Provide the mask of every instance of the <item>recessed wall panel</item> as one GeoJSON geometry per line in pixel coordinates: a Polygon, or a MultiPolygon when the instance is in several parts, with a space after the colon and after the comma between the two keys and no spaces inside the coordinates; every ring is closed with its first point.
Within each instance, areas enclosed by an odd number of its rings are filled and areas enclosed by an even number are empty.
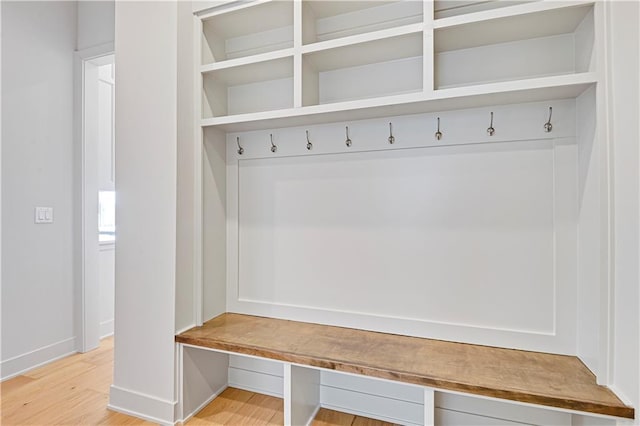
{"type": "Polygon", "coordinates": [[[554,151],[551,142],[536,141],[505,144],[490,144],[284,158],[244,160],[239,163],[239,246],[238,295],[240,300],[451,324],[539,333],[554,333],[554,151]]]}

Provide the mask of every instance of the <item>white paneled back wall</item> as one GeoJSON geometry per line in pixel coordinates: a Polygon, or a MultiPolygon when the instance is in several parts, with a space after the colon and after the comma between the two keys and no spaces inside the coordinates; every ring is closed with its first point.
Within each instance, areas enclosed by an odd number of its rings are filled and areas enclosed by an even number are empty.
{"type": "Polygon", "coordinates": [[[576,188],[575,101],[556,101],[439,113],[227,134],[228,268],[227,307],[231,311],[452,340],[563,353],[575,353],[576,233],[576,188]],[[553,132],[544,132],[550,105],[553,109],[553,132]],[[439,117],[442,139],[434,138],[439,117]],[[487,135],[492,113],[494,136],[487,135]],[[348,126],[351,145],[346,144],[348,126]]]}

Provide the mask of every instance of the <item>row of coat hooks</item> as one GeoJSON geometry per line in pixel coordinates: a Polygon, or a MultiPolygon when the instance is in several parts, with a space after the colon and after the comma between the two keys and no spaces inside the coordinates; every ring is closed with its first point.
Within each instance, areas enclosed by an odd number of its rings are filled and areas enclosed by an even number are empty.
{"type": "MultiPolygon", "coordinates": [[[[549,116],[547,121],[543,126],[545,132],[550,133],[554,127],[551,122],[552,114],[552,107],[549,107],[549,116]]],[[[487,134],[492,137],[495,133],[495,129],[493,125],[494,112],[490,112],[490,124],[487,130],[487,134]]],[[[440,117],[437,117],[437,130],[434,135],[436,140],[442,140],[443,134],[440,129],[440,117]]],[[[389,126],[389,136],[387,140],[389,144],[395,144],[395,138],[393,134],[393,125],[390,121],[389,126]]],[[[346,138],[345,143],[347,147],[352,147],[352,141],[349,136],[349,127],[345,126],[346,134],[346,138]]],[[[313,146],[312,142],[310,141],[309,130],[306,130],[306,140],[307,142],[306,147],[308,151],[312,150],[313,146]]],[[[277,146],[273,140],[273,134],[270,134],[270,142],[271,146],[270,149],[272,153],[277,153],[277,146]]],[[[236,137],[237,146],[238,146],[237,152],[240,156],[244,154],[244,149],[240,143],[240,138],[236,137]]]]}

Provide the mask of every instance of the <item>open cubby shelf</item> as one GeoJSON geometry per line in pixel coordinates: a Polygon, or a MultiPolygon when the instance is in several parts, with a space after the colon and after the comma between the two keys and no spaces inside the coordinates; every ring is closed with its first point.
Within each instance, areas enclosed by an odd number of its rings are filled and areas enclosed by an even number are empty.
{"type": "Polygon", "coordinates": [[[201,54],[201,64],[205,65],[278,50],[293,47],[293,3],[289,1],[271,1],[252,5],[244,4],[238,8],[223,14],[212,13],[202,17],[201,54]],[[256,24],[249,26],[245,24],[250,21],[256,24]]]}
{"type": "MultiPolygon", "coordinates": [[[[372,104],[401,105],[407,95],[416,95],[426,108],[425,101],[444,98],[447,92],[441,89],[466,88],[452,97],[474,96],[492,83],[514,83],[528,89],[530,79],[565,77],[563,84],[574,86],[583,81],[584,74],[593,71],[594,22],[592,2],[574,2],[435,2],[431,10],[427,3],[412,1],[302,1],[298,7],[291,1],[268,1],[240,5],[234,8],[210,11],[201,15],[203,125],[221,125],[261,120],[250,114],[263,113],[262,120],[271,118],[271,114],[293,117],[318,113],[312,107],[332,104],[334,111],[362,109],[369,112],[372,104]]],[[[520,101],[527,102],[536,99],[523,97],[520,101]]],[[[496,85],[494,95],[503,89],[496,85]]],[[[549,87],[558,85],[551,78],[549,87]]]]}

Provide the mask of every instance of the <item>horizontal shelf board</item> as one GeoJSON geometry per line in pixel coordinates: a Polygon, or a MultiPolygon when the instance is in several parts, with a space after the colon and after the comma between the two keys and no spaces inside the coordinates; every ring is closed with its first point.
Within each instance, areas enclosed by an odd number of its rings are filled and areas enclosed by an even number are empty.
{"type": "Polygon", "coordinates": [[[568,94],[576,96],[582,92],[582,85],[588,85],[596,82],[597,78],[596,73],[588,72],[587,73],[569,74],[546,77],[532,78],[523,80],[505,81],[476,85],[468,85],[457,87],[444,88],[435,91],[434,99],[439,99],[466,96],[481,95],[504,92],[509,92],[534,89],[552,88],[550,89],[561,91],[565,90],[568,94]],[[574,91],[577,87],[578,92],[574,91]]]}
{"type": "Polygon", "coordinates": [[[305,1],[303,5],[310,8],[315,18],[320,19],[358,12],[363,10],[391,4],[399,2],[397,1],[382,1],[378,0],[370,1],[356,1],[334,0],[319,0],[314,1],[305,1]]]}
{"type": "Polygon", "coordinates": [[[541,1],[539,0],[511,6],[503,7],[477,12],[448,17],[434,20],[433,24],[434,28],[441,28],[457,26],[504,18],[513,18],[517,16],[556,10],[561,9],[571,9],[576,7],[593,5],[594,0],[577,0],[541,1]]]}
{"type": "Polygon", "coordinates": [[[595,377],[577,357],[450,342],[315,324],[228,313],[217,317],[176,337],[176,342],[338,371],[392,380],[445,390],[584,412],[629,418],[634,418],[634,409],[626,405],[609,389],[596,383],[595,377]]]}
{"type": "Polygon", "coordinates": [[[254,64],[258,64],[272,60],[289,57],[293,57],[294,53],[294,49],[292,48],[285,49],[256,55],[243,57],[236,59],[227,60],[204,65],[202,65],[200,70],[203,74],[216,71],[223,70],[254,64]]]}
{"type": "Polygon", "coordinates": [[[522,5],[509,7],[457,17],[445,18],[434,22],[435,32],[434,37],[435,51],[440,52],[481,46],[506,42],[564,34],[573,32],[593,6],[589,3],[581,2],[536,2],[522,5]],[[566,6],[571,3],[571,7],[566,6]]]}
{"type": "Polygon", "coordinates": [[[415,33],[421,33],[423,28],[423,24],[412,24],[399,27],[382,30],[335,39],[309,44],[302,46],[301,52],[304,54],[312,53],[337,48],[385,39],[415,33]]]}
{"type": "Polygon", "coordinates": [[[210,118],[201,120],[202,127],[214,126],[228,132],[233,132],[317,124],[384,117],[393,115],[422,113],[488,106],[561,99],[575,98],[597,82],[596,73],[581,73],[583,74],[548,77],[527,80],[503,82],[438,90],[431,93],[417,93],[370,99],[279,110],[248,114],[210,118]]]}
{"type": "Polygon", "coordinates": [[[505,7],[513,6],[517,4],[521,4],[540,0],[495,0],[491,1],[475,0],[434,0],[434,19],[438,19],[455,16],[466,15],[473,13],[505,7]]]}
{"type": "Polygon", "coordinates": [[[304,55],[303,60],[312,66],[317,71],[325,71],[391,61],[405,58],[422,56],[422,32],[412,32],[403,35],[355,44],[351,44],[333,49],[317,51],[304,55]]]}
{"type": "Polygon", "coordinates": [[[207,73],[202,75],[205,78],[213,78],[217,81],[221,82],[228,86],[234,86],[264,81],[274,80],[286,78],[291,78],[293,75],[293,57],[282,58],[263,62],[253,63],[237,67],[229,68],[225,68],[207,73]]]}

